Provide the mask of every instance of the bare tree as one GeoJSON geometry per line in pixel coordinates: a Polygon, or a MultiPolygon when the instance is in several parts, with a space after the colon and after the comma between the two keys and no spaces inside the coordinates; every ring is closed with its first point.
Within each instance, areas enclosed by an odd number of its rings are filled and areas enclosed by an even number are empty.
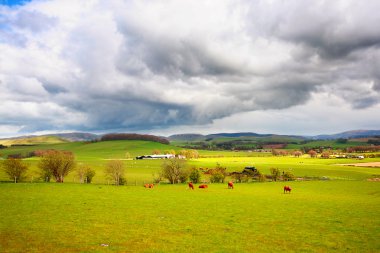
{"type": "Polygon", "coordinates": [[[177,183],[181,181],[186,181],[186,175],[188,175],[188,174],[186,170],[186,162],[185,160],[174,158],[176,159],[169,159],[164,161],[162,165],[162,170],[161,174],[164,178],[168,179],[171,184],[173,184],[177,183]]]}
{"type": "Polygon", "coordinates": [[[80,165],[77,170],[77,175],[80,181],[80,183],[91,183],[92,181],[92,179],[95,175],[95,171],[88,166],[86,165],[80,165]]]}
{"type": "Polygon", "coordinates": [[[42,175],[51,175],[55,178],[56,182],[64,183],[64,177],[68,175],[68,173],[74,169],[76,164],[75,163],[75,158],[73,153],[68,151],[50,150],[44,154],[39,162],[38,166],[42,171],[42,175]]]}
{"type": "Polygon", "coordinates": [[[115,185],[119,185],[123,182],[121,182],[124,175],[124,165],[122,161],[120,160],[110,160],[106,165],[105,172],[106,176],[112,180],[113,180],[115,185]]]}
{"type": "Polygon", "coordinates": [[[24,163],[21,159],[9,158],[2,163],[2,166],[5,172],[9,177],[12,180],[16,183],[23,179],[24,176],[28,168],[28,165],[24,163]]]}
{"type": "Polygon", "coordinates": [[[313,158],[317,157],[317,152],[313,150],[309,150],[308,153],[309,154],[311,158],[313,158]]]}
{"type": "Polygon", "coordinates": [[[272,177],[273,181],[277,181],[281,176],[281,173],[279,169],[277,168],[270,168],[270,170],[272,177]]]}

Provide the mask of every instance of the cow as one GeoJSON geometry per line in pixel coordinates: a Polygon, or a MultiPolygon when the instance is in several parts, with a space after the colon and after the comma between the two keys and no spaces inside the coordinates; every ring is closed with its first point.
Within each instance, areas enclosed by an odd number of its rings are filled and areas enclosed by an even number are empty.
{"type": "Polygon", "coordinates": [[[190,189],[194,190],[194,186],[192,182],[190,182],[188,183],[189,189],[190,189]]]}
{"type": "Polygon", "coordinates": [[[234,183],[231,181],[229,181],[228,184],[228,189],[234,189],[234,183]]]}
{"type": "Polygon", "coordinates": [[[154,186],[154,184],[144,184],[144,187],[147,188],[153,188],[154,186]]]}
{"type": "Polygon", "coordinates": [[[208,185],[204,184],[203,184],[198,187],[200,188],[204,188],[202,189],[208,188],[208,185]]]}
{"type": "Polygon", "coordinates": [[[290,195],[292,189],[291,188],[290,186],[284,186],[283,190],[284,188],[284,195],[287,191],[290,195]]]}
{"type": "Polygon", "coordinates": [[[149,184],[149,188],[154,188],[154,184],[149,184]]]}

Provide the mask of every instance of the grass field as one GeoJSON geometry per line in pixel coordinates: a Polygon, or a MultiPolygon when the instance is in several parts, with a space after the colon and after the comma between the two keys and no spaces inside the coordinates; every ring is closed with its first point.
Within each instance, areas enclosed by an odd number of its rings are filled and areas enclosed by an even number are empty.
{"type": "Polygon", "coordinates": [[[130,186],[85,185],[73,184],[0,184],[0,207],[1,211],[0,234],[0,252],[7,252],[212,252],[380,252],[380,220],[379,216],[380,204],[380,184],[375,182],[342,181],[320,182],[292,182],[293,192],[289,194],[282,194],[283,183],[266,183],[236,184],[234,190],[228,190],[225,184],[212,184],[208,190],[187,190],[186,185],[161,185],[152,189],[130,186]]]}
{"type": "MultiPolygon", "coordinates": [[[[274,157],[267,153],[243,152],[219,151],[199,151],[201,158],[188,161],[189,167],[196,166],[194,167],[213,168],[218,163],[227,168],[228,171],[240,171],[247,166],[255,166],[262,172],[266,174],[270,173],[269,169],[273,166],[284,171],[291,170],[296,176],[301,177],[307,176],[314,177],[327,177],[331,179],[358,180],[363,180],[374,175],[380,175],[380,168],[367,168],[351,167],[336,165],[343,163],[357,163],[359,160],[349,159],[314,159],[310,158],[306,155],[299,158],[287,156],[288,157],[274,157]]],[[[78,164],[86,164],[93,168],[96,172],[94,179],[94,183],[108,183],[103,173],[106,164],[109,159],[125,159],[127,151],[133,157],[140,155],[149,154],[155,149],[163,150],[181,150],[177,147],[153,142],[143,141],[106,141],[104,142],[87,143],[81,142],[72,142],[56,144],[29,146],[18,146],[0,150],[1,154],[5,157],[9,154],[20,153],[25,154],[34,150],[41,149],[50,149],[69,150],[74,153],[78,164]]],[[[158,173],[161,168],[162,160],[124,160],[126,168],[126,177],[128,184],[141,184],[152,181],[154,173],[158,173]]],[[[27,181],[35,181],[39,176],[37,165],[40,158],[30,158],[25,160],[30,164],[30,169],[27,175],[27,181]]],[[[74,171],[64,180],[67,182],[77,182],[76,175],[74,171]]],[[[0,169],[0,181],[10,181],[3,171],[0,169]]],[[[380,158],[367,158],[359,162],[379,162],[380,158]]]]}
{"type": "Polygon", "coordinates": [[[37,182],[38,170],[38,158],[25,159],[30,165],[27,182],[34,178],[34,183],[14,183],[0,170],[0,229],[0,252],[217,252],[380,252],[380,182],[366,182],[367,178],[380,177],[380,168],[345,166],[337,165],[342,163],[379,162],[380,158],[367,158],[360,161],[352,159],[315,159],[307,157],[274,157],[261,153],[200,151],[202,158],[188,161],[188,167],[213,168],[218,162],[229,171],[240,171],[246,166],[254,166],[267,175],[271,167],[290,170],[298,177],[328,177],[328,181],[301,181],[287,182],[293,189],[292,194],[283,194],[282,189],[284,182],[272,182],[235,184],[235,190],[228,190],[226,184],[211,184],[207,190],[188,190],[186,184],[176,185],[161,184],[152,189],[142,188],[143,182],[152,182],[153,174],[161,169],[162,160],[125,160],[127,186],[109,186],[103,172],[107,159],[125,159],[125,153],[129,152],[132,156],[148,154],[154,149],[167,150],[181,148],[145,141],[112,141],[106,142],[84,143],[80,142],[18,147],[13,147],[1,150],[3,156],[13,153],[24,153],[39,149],[60,149],[74,152],[78,164],[87,164],[95,170],[94,184],[79,184],[74,171],[68,176],[63,184],[37,182]]]}

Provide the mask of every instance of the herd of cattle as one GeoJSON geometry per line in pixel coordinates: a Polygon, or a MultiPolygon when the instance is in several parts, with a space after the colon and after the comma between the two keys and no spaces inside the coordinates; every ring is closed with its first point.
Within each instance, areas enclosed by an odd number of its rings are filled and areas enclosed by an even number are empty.
{"type": "MultiPolygon", "coordinates": [[[[284,189],[284,194],[287,193],[291,193],[291,189],[292,190],[290,186],[284,186],[283,191],[284,189]]],[[[234,189],[234,183],[231,181],[229,181],[227,185],[228,185],[228,189],[234,189]]],[[[144,184],[144,187],[147,188],[154,188],[154,184],[144,184]]],[[[189,182],[188,185],[189,189],[195,190],[194,189],[194,184],[191,182],[189,182]]],[[[203,189],[208,188],[208,185],[206,184],[202,184],[197,187],[203,189]]]]}

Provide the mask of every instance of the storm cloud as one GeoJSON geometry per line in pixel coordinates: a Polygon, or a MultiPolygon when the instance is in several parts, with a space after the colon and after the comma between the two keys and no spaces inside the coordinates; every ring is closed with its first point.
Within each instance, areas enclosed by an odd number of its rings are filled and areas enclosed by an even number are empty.
{"type": "Polygon", "coordinates": [[[326,105],[328,97],[317,94],[332,94],[352,111],[376,108],[380,101],[380,30],[376,27],[380,22],[380,17],[377,13],[380,8],[379,1],[220,1],[182,1],[64,0],[35,0],[21,6],[0,6],[0,130],[13,128],[20,132],[68,129],[98,131],[113,129],[132,131],[169,128],[173,126],[209,125],[220,120],[251,112],[263,113],[270,112],[286,113],[307,104],[313,99],[313,106],[326,105]]]}

